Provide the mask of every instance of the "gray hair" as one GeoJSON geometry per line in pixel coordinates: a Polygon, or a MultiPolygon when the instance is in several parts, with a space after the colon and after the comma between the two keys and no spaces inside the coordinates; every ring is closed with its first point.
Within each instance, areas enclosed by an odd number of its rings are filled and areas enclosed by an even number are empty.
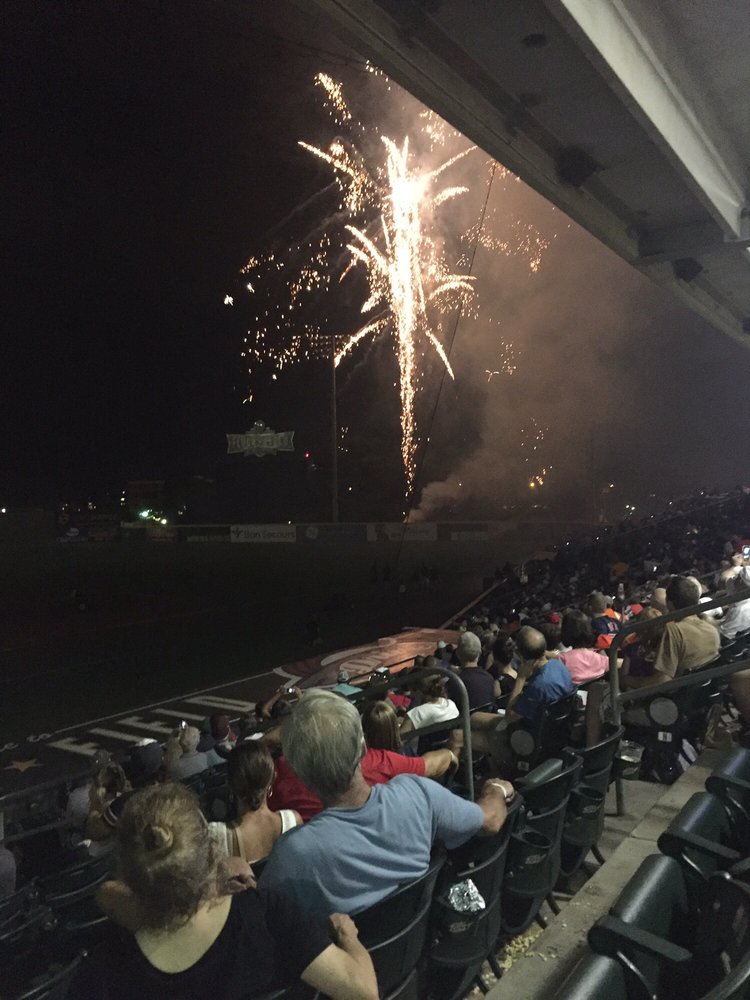
{"type": "Polygon", "coordinates": [[[361,719],[354,705],[335,693],[314,688],[305,694],[282,724],[282,746],[285,757],[302,782],[326,804],[336,800],[348,790],[365,750],[361,719]]]}
{"type": "Polygon", "coordinates": [[[477,661],[482,651],[482,645],[478,636],[473,631],[467,631],[461,635],[456,649],[456,653],[461,665],[477,661]]]}

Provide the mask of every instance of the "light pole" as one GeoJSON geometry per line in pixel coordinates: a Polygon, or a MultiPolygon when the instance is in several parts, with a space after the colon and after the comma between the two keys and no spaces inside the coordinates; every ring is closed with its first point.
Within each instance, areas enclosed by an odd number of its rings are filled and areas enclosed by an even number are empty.
{"type": "Polygon", "coordinates": [[[339,519],[338,474],[338,436],[337,413],[336,370],[336,338],[331,336],[331,362],[330,366],[331,376],[331,439],[332,459],[331,498],[331,512],[332,522],[337,523],[339,519]]]}

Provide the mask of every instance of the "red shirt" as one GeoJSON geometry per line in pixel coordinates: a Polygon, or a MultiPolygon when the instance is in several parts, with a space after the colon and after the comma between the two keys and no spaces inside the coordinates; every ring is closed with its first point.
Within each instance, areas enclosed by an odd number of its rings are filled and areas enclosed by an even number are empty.
{"type": "MultiPolygon", "coordinates": [[[[303,784],[283,756],[275,761],[275,778],[268,801],[269,808],[275,811],[282,809],[295,809],[306,822],[324,809],[323,803],[303,784]]],[[[422,757],[408,757],[391,751],[368,749],[361,762],[363,776],[369,785],[385,783],[398,774],[409,773],[424,777],[425,763],[422,757]]]]}
{"type": "Polygon", "coordinates": [[[405,695],[398,694],[389,690],[388,697],[395,707],[398,708],[408,709],[411,704],[411,698],[405,695]]]}

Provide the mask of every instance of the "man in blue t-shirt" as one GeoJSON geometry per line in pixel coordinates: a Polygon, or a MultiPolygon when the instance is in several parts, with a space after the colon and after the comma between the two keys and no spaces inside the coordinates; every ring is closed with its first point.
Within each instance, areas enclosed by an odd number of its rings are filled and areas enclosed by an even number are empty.
{"type": "Polygon", "coordinates": [[[485,713],[475,713],[472,717],[473,749],[491,754],[499,768],[513,756],[507,738],[507,728],[514,723],[534,723],[543,707],[553,703],[577,690],[566,665],[556,657],[548,658],[545,638],[540,631],[525,625],[515,635],[516,648],[519,658],[516,680],[510,696],[505,716],[499,722],[497,714],[485,713]]]}
{"type": "Polygon", "coordinates": [[[477,834],[497,834],[506,818],[506,804],[514,795],[510,782],[487,782],[476,804],[458,797],[427,778],[406,774],[371,788],[364,779],[360,764],[365,748],[360,719],[355,706],[331,692],[316,690],[306,693],[282,725],[283,754],[304,784],[320,798],[326,808],[311,820],[278,838],[259,883],[293,899],[301,907],[326,915],[332,912],[360,913],[387,896],[397,888],[422,876],[428,870],[433,843],[439,842],[453,849],[477,834]]]}

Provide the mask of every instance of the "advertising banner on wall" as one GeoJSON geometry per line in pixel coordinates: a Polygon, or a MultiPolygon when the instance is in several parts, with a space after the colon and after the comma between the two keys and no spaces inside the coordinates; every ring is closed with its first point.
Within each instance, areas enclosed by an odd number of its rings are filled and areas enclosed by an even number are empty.
{"type": "Polygon", "coordinates": [[[253,524],[249,525],[230,525],[230,536],[231,542],[244,543],[291,543],[296,542],[296,529],[295,525],[275,524],[253,524]]]}
{"type": "Polygon", "coordinates": [[[395,522],[393,523],[381,523],[367,524],[367,540],[371,542],[402,541],[435,541],[437,537],[437,524],[432,522],[401,523],[395,522]]]}
{"type": "Polygon", "coordinates": [[[153,524],[149,523],[146,528],[147,537],[149,541],[170,542],[174,542],[178,541],[179,534],[177,526],[169,525],[153,524]]]}
{"type": "Polygon", "coordinates": [[[451,541],[456,542],[465,542],[486,541],[490,537],[488,523],[483,523],[471,522],[462,524],[451,524],[449,527],[449,536],[451,541]]]}
{"type": "Polygon", "coordinates": [[[297,538],[299,542],[313,543],[364,542],[367,538],[365,525],[356,523],[317,523],[313,524],[303,524],[297,526],[297,538]]]}

